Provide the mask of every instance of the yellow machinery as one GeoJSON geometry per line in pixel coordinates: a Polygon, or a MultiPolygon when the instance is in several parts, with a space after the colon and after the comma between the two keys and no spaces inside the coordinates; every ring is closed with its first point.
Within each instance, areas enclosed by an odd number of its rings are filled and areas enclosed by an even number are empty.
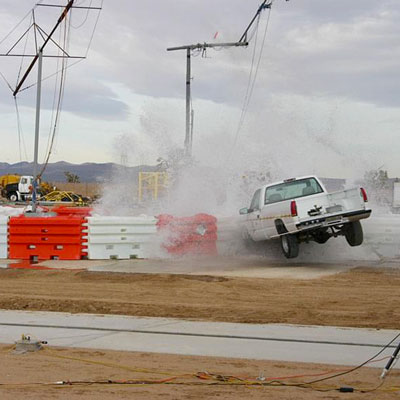
{"type": "Polygon", "coordinates": [[[40,201],[51,202],[71,202],[71,205],[83,206],[85,203],[81,196],[69,191],[53,191],[44,196],[40,198],[40,201]]]}
{"type": "Polygon", "coordinates": [[[159,196],[165,194],[168,186],[168,176],[167,172],[139,172],[139,176],[138,197],[139,201],[147,200],[151,198],[153,200],[158,200],[159,196]]]}
{"type": "Polygon", "coordinates": [[[0,177],[0,186],[4,188],[6,185],[19,182],[21,176],[16,174],[9,174],[1,176],[0,177]]]}
{"type": "Polygon", "coordinates": [[[41,182],[40,185],[40,191],[42,195],[45,195],[50,193],[56,190],[56,188],[55,186],[50,184],[47,182],[41,182]]]}

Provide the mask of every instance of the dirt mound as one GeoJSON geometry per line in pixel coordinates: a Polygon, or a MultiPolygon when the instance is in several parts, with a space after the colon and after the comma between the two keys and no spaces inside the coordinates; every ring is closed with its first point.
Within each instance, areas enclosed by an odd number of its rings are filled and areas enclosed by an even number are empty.
{"type": "Polygon", "coordinates": [[[117,314],[139,316],[181,318],[216,321],[258,323],[281,323],[400,329],[400,310],[396,307],[400,284],[400,270],[387,268],[357,268],[350,271],[321,278],[308,280],[288,279],[230,278],[200,275],[133,274],[40,270],[0,270],[0,308],[81,313],[117,314]]]}

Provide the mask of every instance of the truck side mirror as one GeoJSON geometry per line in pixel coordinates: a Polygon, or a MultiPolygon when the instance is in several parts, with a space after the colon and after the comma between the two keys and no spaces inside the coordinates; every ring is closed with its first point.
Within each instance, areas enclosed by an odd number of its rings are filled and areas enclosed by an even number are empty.
{"type": "Polygon", "coordinates": [[[249,209],[247,208],[243,208],[239,210],[239,214],[241,215],[245,215],[249,213],[249,209]]]}

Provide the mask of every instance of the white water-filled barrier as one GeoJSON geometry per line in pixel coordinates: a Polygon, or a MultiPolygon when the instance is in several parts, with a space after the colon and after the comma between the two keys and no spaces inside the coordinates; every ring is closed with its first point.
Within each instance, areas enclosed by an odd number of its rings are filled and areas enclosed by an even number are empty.
{"type": "Polygon", "coordinates": [[[97,217],[87,217],[87,222],[83,224],[86,233],[87,259],[122,259],[147,258],[158,252],[159,247],[157,237],[157,219],[153,217],[142,216],[138,217],[95,216],[97,217]]]}
{"type": "Polygon", "coordinates": [[[8,256],[8,217],[4,216],[0,216],[0,259],[6,259],[8,256]]]}

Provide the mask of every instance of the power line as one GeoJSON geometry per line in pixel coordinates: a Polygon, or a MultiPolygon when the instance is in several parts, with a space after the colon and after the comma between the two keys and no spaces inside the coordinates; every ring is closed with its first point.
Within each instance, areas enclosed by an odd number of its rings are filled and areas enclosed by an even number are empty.
{"type": "Polygon", "coordinates": [[[28,159],[26,149],[23,133],[19,110],[17,99],[17,97],[14,97],[14,102],[16,110],[17,121],[18,139],[19,145],[19,149],[20,161],[23,161],[22,156],[22,149],[24,150],[25,158],[26,159],[28,159]]]}
{"type": "MultiPolygon", "coordinates": [[[[32,25],[34,18],[34,17],[32,13],[30,23],[30,27],[27,32],[26,34],[26,38],[25,43],[23,49],[23,53],[25,56],[26,52],[27,44],[29,39],[29,35],[30,29],[32,25]]],[[[16,84],[17,85],[21,75],[24,58],[25,57],[21,57],[20,67],[19,68],[17,77],[16,84]]],[[[36,44],[36,32],[34,29],[35,33],[35,46],[36,44]]],[[[33,11],[31,12],[33,13],[33,11]]]]}
{"type": "MultiPolygon", "coordinates": [[[[57,92],[57,88],[59,87],[58,79],[59,75],[58,71],[55,75],[54,85],[53,98],[52,106],[52,110],[49,134],[48,137],[46,149],[46,153],[44,154],[48,154],[50,148],[50,144],[52,135],[55,111],[56,107],[57,92]]],[[[60,58],[57,57],[56,71],[57,71],[59,70],[60,58]]],[[[58,42],[59,41],[61,44],[62,34],[62,29],[60,29],[58,42]]],[[[60,55],[60,50],[58,50],[58,55],[60,55]]]]}
{"type": "Polygon", "coordinates": [[[28,12],[13,29],[0,41],[0,45],[12,35],[18,28],[22,23],[31,13],[34,9],[41,4],[44,0],[39,0],[37,4],[33,7],[33,9],[28,12]]]}
{"type": "Polygon", "coordinates": [[[192,146],[193,140],[191,133],[191,127],[192,123],[191,118],[191,57],[193,51],[198,51],[198,56],[201,51],[203,55],[207,48],[241,47],[249,44],[244,41],[241,42],[219,43],[218,44],[202,43],[167,48],[167,51],[186,50],[186,112],[185,135],[184,148],[185,146],[185,156],[189,158],[192,156],[192,146]]]}
{"type": "MultiPolygon", "coordinates": [[[[100,17],[101,12],[101,8],[102,10],[104,0],[101,0],[101,4],[100,7],[92,8],[95,10],[99,10],[91,35],[88,45],[86,49],[85,54],[83,57],[69,57],[69,59],[75,58],[79,58],[78,60],[66,66],[66,70],[78,64],[87,58],[90,49],[94,36],[100,17]]],[[[57,71],[49,75],[45,76],[42,80],[42,82],[47,80],[55,76],[59,73],[61,72],[61,70],[57,70],[57,71]]],[[[37,85],[37,83],[33,83],[21,89],[20,92],[24,91],[33,87],[37,85]]],[[[76,8],[78,7],[74,7],[72,8],[76,8]]]]}
{"type": "MultiPolygon", "coordinates": [[[[22,61],[18,75],[16,87],[13,91],[14,99],[20,91],[26,79],[27,79],[36,63],[38,63],[37,92],[36,97],[36,114],[35,131],[34,152],[33,173],[34,179],[33,183],[32,204],[32,211],[36,212],[37,196],[37,189],[40,177],[43,173],[48,163],[53,148],[59,121],[61,108],[64,94],[65,81],[66,59],[75,57],[69,55],[67,51],[67,46],[71,24],[67,25],[67,17],[74,5],[75,0],[68,0],[66,6],[61,6],[53,4],[40,4],[41,0],[37,5],[53,7],[61,7],[62,11],[49,34],[48,34],[34,22],[30,26],[6,54],[0,54],[0,56],[17,56],[11,53],[22,39],[33,28],[35,35],[35,48],[36,52],[21,79],[20,77],[22,66],[22,61]],[[53,111],[54,123],[53,130],[49,136],[46,153],[46,158],[41,172],[37,175],[38,164],[39,142],[40,114],[41,92],[41,85],[43,80],[42,73],[43,52],[50,41],[58,48],[58,55],[53,57],[62,58],[62,63],[57,105],[56,112],[54,118],[54,112],[55,96],[53,99],[53,111]],[[64,21],[65,26],[63,46],[61,46],[51,38],[64,21]],[[42,44],[38,48],[37,37],[37,33],[41,36],[42,44]]],[[[74,7],[88,10],[95,9],[102,9],[97,7],[91,7],[92,0],[89,7],[74,7]]],[[[23,51],[22,57],[29,57],[26,53],[26,42],[23,51]]],[[[93,30],[86,53],[87,53],[93,38],[94,32],[93,30]]],[[[19,131],[20,157],[21,155],[21,131],[19,131]]],[[[99,17],[98,14],[94,29],[96,28],[99,17]]],[[[86,15],[83,24],[88,19],[86,15]]],[[[20,129],[19,115],[18,117],[19,129],[20,129]]],[[[34,14],[32,10],[32,17],[34,20],[34,14]]],[[[62,29],[60,29],[60,38],[61,34],[62,29]]],[[[59,80],[57,76],[56,83],[59,80]]]]}
{"type": "Polygon", "coordinates": [[[93,0],[90,0],[89,8],[87,10],[86,15],[82,23],[77,26],[73,26],[71,22],[71,27],[75,29],[78,29],[83,26],[86,22],[88,18],[90,10],[90,8],[92,5],[93,0]]]}
{"type": "MultiPolygon", "coordinates": [[[[45,161],[44,161],[42,169],[39,174],[39,177],[41,177],[45,170],[48,164],[53,149],[54,143],[55,138],[58,131],[58,127],[64,94],[66,75],[66,69],[67,59],[62,58],[62,66],[60,80],[60,85],[58,93],[58,98],[57,105],[55,108],[56,98],[56,89],[58,82],[58,74],[55,82],[55,88],[53,100],[52,114],[51,125],[47,147],[45,161]],[[55,111],[55,119],[54,116],[54,109],[55,111]]],[[[71,16],[69,20],[68,29],[67,26],[67,17],[65,20],[64,29],[64,33],[63,48],[68,50],[69,45],[71,22],[71,16]]],[[[61,40],[62,30],[60,30],[60,42],[61,40]]]]}
{"type": "Polygon", "coordinates": [[[229,161],[237,144],[239,136],[245,120],[252,96],[257,78],[260,65],[262,57],[269,25],[270,18],[271,12],[272,0],[268,8],[268,15],[266,23],[262,42],[259,54],[255,71],[254,70],[254,65],[257,46],[258,31],[259,27],[259,23],[260,13],[258,16],[257,27],[257,31],[255,35],[256,38],[253,52],[252,59],[246,91],[238,124],[234,139],[234,141],[225,163],[229,161]]]}

